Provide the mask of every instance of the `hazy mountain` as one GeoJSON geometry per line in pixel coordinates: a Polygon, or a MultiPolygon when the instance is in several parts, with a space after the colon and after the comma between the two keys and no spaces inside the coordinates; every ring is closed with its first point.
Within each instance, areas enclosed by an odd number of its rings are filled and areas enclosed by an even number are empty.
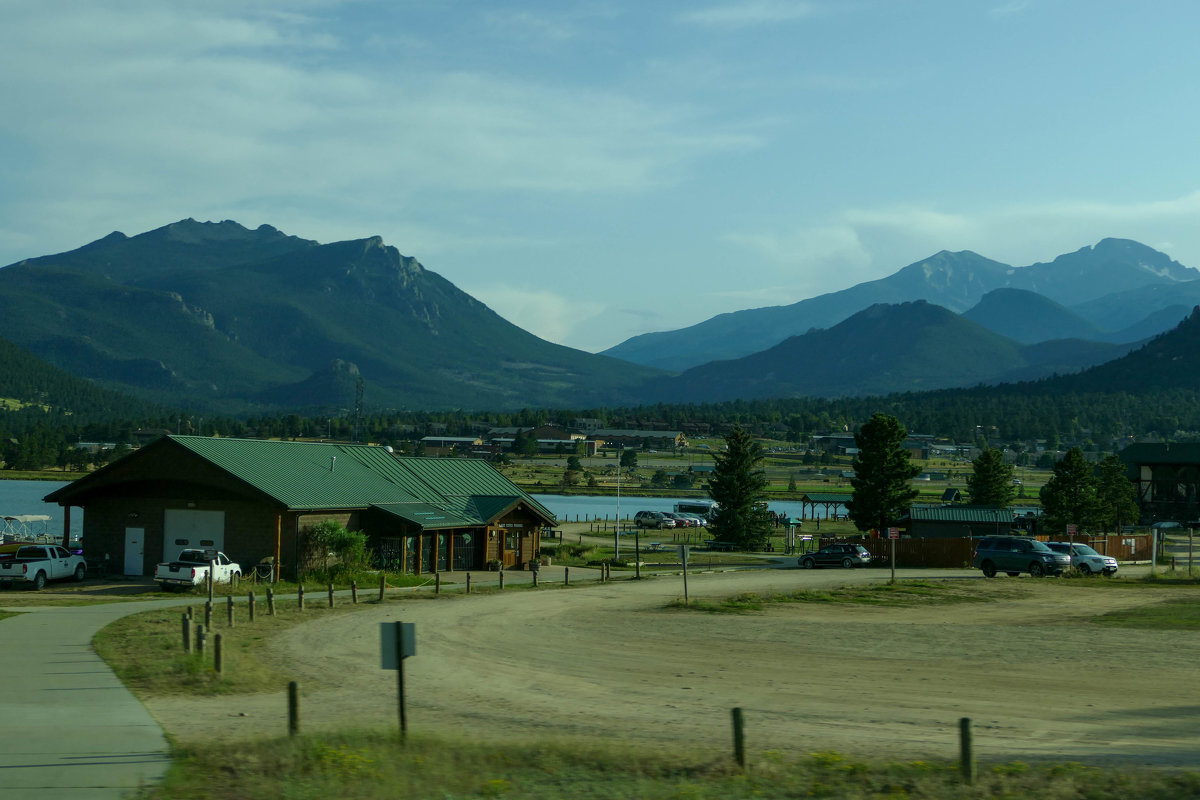
{"type": "Polygon", "coordinates": [[[907,266],[888,277],[785,306],[768,307],[723,314],[687,328],[639,335],[603,352],[636,363],[680,370],[714,360],[746,356],[814,328],[830,328],[870,305],[924,300],[962,314],[978,304],[988,293],[998,289],[1021,289],[1040,294],[1097,326],[1112,341],[1114,332],[1128,327],[1133,341],[1155,332],[1146,318],[1165,304],[1129,302],[1120,317],[1089,313],[1093,304],[1102,304],[1105,295],[1114,292],[1139,300],[1141,296],[1127,295],[1155,285],[1166,293],[1200,279],[1200,272],[1183,266],[1151,248],[1129,240],[1108,239],[1045,263],[1020,268],[994,261],[969,251],[941,253],[907,266]]]}
{"type": "Polygon", "coordinates": [[[703,402],[772,397],[830,397],[880,395],[1034,379],[1068,370],[1073,371],[1125,354],[1130,347],[1073,340],[1025,346],[939,306],[921,300],[897,305],[881,304],[870,307],[835,326],[788,339],[772,348],[740,359],[712,362],[688,370],[676,377],[655,379],[647,386],[646,401],[703,402]]]}
{"type": "Polygon", "coordinates": [[[1099,339],[1104,333],[1099,327],[1046,297],[1030,290],[1018,289],[998,289],[985,294],[977,305],[963,313],[963,317],[992,331],[1019,342],[1028,344],[1050,340],[1075,338],[1086,339],[1099,339]]]}
{"type": "Polygon", "coordinates": [[[1200,307],[1197,307],[1173,329],[1159,335],[1135,351],[1086,370],[1076,375],[1062,376],[1044,383],[1044,390],[1054,392],[1123,392],[1138,394],[1177,390],[1200,391],[1200,307]]]}
{"type": "Polygon", "coordinates": [[[283,234],[267,225],[251,231],[234,222],[206,223],[186,220],[133,237],[115,233],[72,252],[26,260],[0,270],[0,334],[62,369],[112,387],[167,403],[236,412],[261,404],[285,408],[352,407],[358,376],[365,381],[364,402],[372,408],[506,408],[627,402],[630,388],[655,371],[546,342],[511,324],[437,274],[375,238],[323,245],[283,234]]]}

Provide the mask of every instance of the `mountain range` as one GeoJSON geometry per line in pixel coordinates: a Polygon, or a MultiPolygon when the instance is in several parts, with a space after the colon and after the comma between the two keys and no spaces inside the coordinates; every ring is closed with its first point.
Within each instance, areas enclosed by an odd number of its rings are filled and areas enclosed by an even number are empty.
{"type": "Polygon", "coordinates": [[[923,300],[967,316],[987,328],[1025,343],[1073,337],[1120,343],[1134,343],[1174,326],[1200,298],[1200,272],[1138,242],[1110,238],[1047,262],[1017,268],[968,251],[939,253],[905,267],[887,277],[792,304],[731,312],[679,330],[641,334],[602,352],[635,363],[678,371],[716,360],[729,360],[767,350],[788,338],[836,325],[870,306],[923,300]],[[990,294],[1000,290],[1025,290],[1020,293],[990,294]]]}
{"type": "MultiPolygon", "coordinates": [[[[0,269],[0,341],[27,365],[36,360],[88,383],[71,384],[77,403],[83,386],[98,386],[162,406],[233,415],[270,411],[335,413],[354,407],[360,392],[371,410],[505,410],[525,407],[584,408],[777,397],[850,397],[1026,381],[1117,363],[1152,337],[1178,325],[1200,299],[1200,273],[1134,241],[1109,239],[1043,264],[1014,268],[969,252],[942,252],[884,278],[788,306],[724,314],[688,329],[636,337],[598,356],[547,342],[516,326],[378,237],[326,244],[289,236],[266,224],[252,231],[232,221],[213,223],[188,219],[131,237],[118,232],[73,251],[31,259],[0,269]],[[615,358],[653,352],[654,357],[639,365],[615,358]]],[[[1154,357],[1164,370],[1176,363],[1154,357]]]]}
{"type": "Polygon", "coordinates": [[[322,245],[263,226],[252,231],[232,221],[203,223],[188,219],[132,237],[118,232],[73,251],[21,261],[0,270],[0,335],[50,364],[118,391],[180,407],[239,413],[258,408],[319,409],[353,408],[360,378],[372,408],[420,409],[461,407],[503,409],[532,405],[566,407],[588,403],[629,403],[634,388],[659,371],[547,342],[507,321],[445,279],[375,237],[322,245]]]}

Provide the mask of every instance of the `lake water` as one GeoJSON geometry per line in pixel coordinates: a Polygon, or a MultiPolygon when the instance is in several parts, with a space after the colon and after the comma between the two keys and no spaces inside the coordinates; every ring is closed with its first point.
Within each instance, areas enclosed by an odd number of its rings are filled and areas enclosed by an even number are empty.
{"type": "MultiPolygon", "coordinates": [[[[562,522],[608,517],[613,520],[617,515],[617,498],[613,496],[568,496],[548,494],[533,494],[534,498],[554,514],[562,522]]],[[[631,497],[620,498],[620,518],[631,519],[638,510],[663,511],[672,511],[676,502],[693,498],[667,497],[631,497]]],[[[800,518],[803,510],[800,501],[771,501],[768,505],[769,510],[794,518],[800,518]]],[[[839,504],[828,512],[844,515],[847,511],[839,504]]],[[[818,516],[826,518],[826,509],[818,506],[816,511],[818,516]]]]}
{"type": "MultiPolygon", "coordinates": [[[[63,528],[64,509],[56,504],[44,503],[42,497],[67,484],[68,482],[16,480],[0,480],[0,515],[14,516],[43,514],[52,517],[47,523],[36,523],[30,528],[31,533],[49,533],[56,536],[61,536],[63,528]]],[[[82,536],[83,518],[83,510],[75,506],[71,512],[71,530],[73,540],[82,536]]]]}

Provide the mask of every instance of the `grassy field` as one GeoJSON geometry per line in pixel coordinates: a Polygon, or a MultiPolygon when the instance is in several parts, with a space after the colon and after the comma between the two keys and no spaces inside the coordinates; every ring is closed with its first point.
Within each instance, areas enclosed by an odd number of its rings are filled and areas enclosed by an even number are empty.
{"type": "Polygon", "coordinates": [[[1140,770],[1111,770],[1071,763],[1039,765],[1015,762],[984,768],[970,786],[964,783],[958,764],[926,761],[893,762],[852,759],[835,752],[812,752],[791,756],[769,751],[740,769],[728,753],[695,753],[669,744],[649,751],[577,741],[511,742],[499,750],[496,745],[413,735],[407,739],[352,732],[334,737],[278,739],[253,747],[220,745],[182,748],[165,784],[142,794],[147,798],[203,800],[360,798],[364,800],[403,798],[518,798],[556,800],[562,798],[696,800],[738,800],[753,798],[901,798],[939,800],[982,798],[1055,798],[1077,800],[1132,798],[1174,800],[1200,796],[1200,774],[1140,770]]]}

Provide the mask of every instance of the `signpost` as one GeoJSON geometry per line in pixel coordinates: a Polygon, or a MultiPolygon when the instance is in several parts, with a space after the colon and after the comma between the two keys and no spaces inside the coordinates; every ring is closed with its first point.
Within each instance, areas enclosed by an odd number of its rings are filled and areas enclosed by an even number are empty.
{"type": "Polygon", "coordinates": [[[380,622],[381,668],[397,670],[398,679],[398,696],[400,729],[402,738],[406,735],[407,729],[403,662],[405,658],[416,655],[415,623],[393,622],[380,622]]]}
{"type": "Polygon", "coordinates": [[[891,575],[890,582],[895,583],[896,541],[899,537],[899,529],[895,527],[890,527],[887,532],[890,541],[891,559],[891,575]]]}

